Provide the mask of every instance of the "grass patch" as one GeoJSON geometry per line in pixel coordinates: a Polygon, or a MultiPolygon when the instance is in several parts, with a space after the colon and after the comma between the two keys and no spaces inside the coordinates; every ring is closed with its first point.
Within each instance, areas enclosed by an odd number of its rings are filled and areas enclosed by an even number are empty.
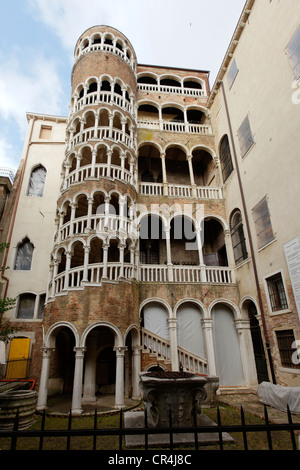
{"type": "MultiPolygon", "coordinates": [[[[68,446],[70,450],[80,450],[84,451],[93,449],[93,436],[73,436],[68,443],[68,437],[43,437],[43,450],[66,450],[68,446]]],[[[238,425],[242,424],[240,410],[223,404],[219,406],[222,425],[238,425]]],[[[249,450],[269,450],[267,432],[248,432],[247,434],[247,444],[249,450]]],[[[271,434],[272,446],[273,450],[292,450],[292,446],[291,437],[289,431],[273,431],[271,434]]],[[[120,420],[119,414],[104,414],[97,416],[97,428],[106,430],[119,428],[120,420]]],[[[108,435],[106,436],[97,436],[96,441],[96,450],[119,450],[119,436],[108,435]]],[[[69,421],[67,417],[46,417],[45,422],[45,430],[67,430],[69,421]]],[[[17,450],[38,450],[40,441],[38,437],[23,437],[17,439],[17,450]]],[[[93,429],[95,424],[93,416],[72,417],[72,429],[93,429]]],[[[224,450],[244,450],[244,437],[242,432],[229,432],[234,439],[233,443],[224,444],[224,450]]],[[[264,424],[264,419],[245,412],[245,425],[264,424]]],[[[217,424],[217,408],[204,408],[203,412],[217,424]]],[[[0,450],[8,450],[10,447],[11,438],[0,438],[0,450]]],[[[35,420],[29,430],[41,430],[42,416],[36,416],[35,420]]],[[[200,450],[217,450],[221,447],[217,444],[215,445],[201,446],[200,450]]],[[[178,448],[191,450],[195,447],[189,446],[178,446],[178,448]]],[[[125,448],[124,437],[121,445],[125,448]]]]}

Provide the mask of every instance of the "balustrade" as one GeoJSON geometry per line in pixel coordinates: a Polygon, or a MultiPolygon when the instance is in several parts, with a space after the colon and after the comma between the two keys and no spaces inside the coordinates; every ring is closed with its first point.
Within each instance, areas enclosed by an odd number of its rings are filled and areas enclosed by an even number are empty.
{"type": "Polygon", "coordinates": [[[227,267],[189,266],[141,265],[136,270],[136,266],[130,263],[100,263],[90,264],[85,267],[81,266],[69,269],[67,273],[63,272],[57,275],[54,280],[55,285],[54,294],[61,293],[70,289],[80,288],[83,282],[87,282],[93,284],[100,284],[103,279],[111,281],[117,281],[121,277],[129,280],[135,278],[142,282],[158,282],[199,283],[203,282],[210,283],[230,284],[235,282],[234,269],[227,267]]]}
{"type": "Polygon", "coordinates": [[[99,233],[110,232],[116,233],[123,232],[132,235],[136,235],[137,231],[136,223],[126,217],[122,217],[112,214],[107,215],[103,214],[93,214],[90,216],[86,215],[67,222],[60,227],[59,232],[59,241],[62,242],[72,235],[81,235],[90,231],[99,233]]]}
{"type": "Polygon", "coordinates": [[[136,186],[134,175],[128,170],[119,166],[115,165],[99,164],[95,164],[94,169],[92,164],[89,164],[74,170],[68,174],[68,175],[65,179],[64,189],[68,189],[72,184],[84,182],[87,179],[94,178],[98,180],[105,177],[121,181],[127,184],[132,184],[130,185],[136,186]]]}
{"type": "MultiPolygon", "coordinates": [[[[208,187],[196,186],[194,189],[192,185],[180,185],[170,184],[166,183],[167,191],[167,195],[171,197],[196,197],[199,199],[222,199],[222,192],[221,188],[215,187],[208,187]]],[[[162,196],[164,193],[164,183],[158,183],[140,182],[139,185],[139,192],[141,195],[158,196],[162,196]]]]}
{"type": "Polygon", "coordinates": [[[136,151],[137,147],[135,139],[126,133],[119,129],[108,127],[100,127],[96,129],[94,127],[90,127],[79,132],[70,138],[68,146],[69,151],[74,149],[77,145],[86,143],[90,140],[108,140],[117,143],[125,145],[128,149],[136,151]]]}
{"type": "Polygon", "coordinates": [[[71,112],[71,115],[80,111],[86,106],[101,104],[110,104],[118,107],[127,112],[131,114],[132,117],[136,118],[136,111],[134,107],[127,99],[120,95],[111,91],[100,91],[100,94],[96,91],[87,94],[81,98],[76,101],[71,112]]]}
{"type": "Polygon", "coordinates": [[[159,130],[168,132],[183,133],[189,133],[203,135],[213,135],[212,128],[210,125],[191,123],[166,121],[160,120],[156,120],[138,119],[137,124],[138,128],[144,128],[148,129],[159,130]]]}
{"type": "Polygon", "coordinates": [[[176,86],[171,86],[152,84],[146,84],[138,83],[138,91],[149,92],[166,93],[179,94],[197,97],[200,97],[205,96],[205,92],[203,89],[189,88],[182,87],[176,86]]]}

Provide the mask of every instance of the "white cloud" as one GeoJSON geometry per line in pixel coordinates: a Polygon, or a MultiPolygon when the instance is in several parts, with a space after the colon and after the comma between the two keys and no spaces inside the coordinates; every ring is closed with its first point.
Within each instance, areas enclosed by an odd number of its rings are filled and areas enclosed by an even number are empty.
{"type": "Polygon", "coordinates": [[[58,36],[63,46],[70,54],[71,61],[76,41],[87,28],[99,24],[105,24],[115,27],[125,34],[132,44],[137,54],[138,62],[156,65],[164,65],[178,67],[211,70],[215,77],[224,55],[246,0],[212,0],[208,2],[204,0],[154,0],[150,2],[146,0],[79,0],[29,0],[29,4],[37,19],[42,22],[58,36]]]}
{"type": "Polygon", "coordinates": [[[5,167],[12,168],[16,170],[19,163],[20,157],[20,156],[16,150],[13,146],[5,137],[1,136],[0,141],[0,165],[1,167],[5,167]]]}
{"type": "MultiPolygon", "coordinates": [[[[41,56],[37,56],[31,61],[30,66],[24,69],[21,59],[16,54],[6,59],[0,57],[0,117],[7,121],[14,121],[21,136],[24,137],[27,127],[26,112],[36,112],[48,114],[60,114],[62,105],[62,87],[55,64],[41,56]]],[[[67,113],[66,109],[63,114],[67,113]]]]}

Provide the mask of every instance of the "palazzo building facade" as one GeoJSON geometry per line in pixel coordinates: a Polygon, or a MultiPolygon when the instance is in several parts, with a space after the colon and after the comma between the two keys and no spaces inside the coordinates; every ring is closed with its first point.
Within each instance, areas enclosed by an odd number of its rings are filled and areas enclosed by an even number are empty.
{"type": "Polygon", "coordinates": [[[295,272],[299,258],[300,235],[299,212],[299,105],[297,101],[297,55],[300,45],[299,22],[292,5],[285,9],[281,3],[247,0],[215,83],[210,92],[208,71],[139,64],[133,46],[121,32],[110,26],[93,26],[83,33],[76,43],[71,80],[72,89],[68,117],[28,113],[28,131],[20,166],[12,184],[7,175],[1,176],[1,240],[11,244],[3,254],[3,265],[11,268],[2,273],[2,295],[17,298],[16,307],[5,314],[19,330],[2,356],[7,379],[22,376],[35,378],[39,392],[38,409],[46,408],[49,393],[72,393],[72,413],[81,413],[82,403],[95,402],[99,393],[114,393],[116,408],[123,408],[125,397],[139,398],[139,372],[159,367],[177,371],[181,366],[186,370],[219,378],[219,390],[254,390],[261,381],[299,386],[299,362],[295,356],[300,331],[295,272]]]}

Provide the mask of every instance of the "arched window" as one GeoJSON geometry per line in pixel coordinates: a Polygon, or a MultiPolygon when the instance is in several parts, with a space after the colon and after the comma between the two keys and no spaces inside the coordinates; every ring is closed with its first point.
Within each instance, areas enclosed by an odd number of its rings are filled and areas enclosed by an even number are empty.
{"type": "Polygon", "coordinates": [[[28,293],[24,293],[19,296],[17,318],[21,318],[26,319],[33,318],[34,314],[35,307],[36,295],[34,294],[28,293]]]}
{"type": "Polygon", "coordinates": [[[230,225],[230,229],[233,247],[234,257],[236,264],[246,259],[248,255],[247,252],[246,244],[243,227],[241,212],[237,209],[231,214],[230,225]]]}
{"type": "Polygon", "coordinates": [[[34,246],[33,245],[28,238],[25,238],[22,243],[18,245],[14,269],[17,270],[29,270],[31,269],[31,265],[34,246]]]}
{"type": "Polygon", "coordinates": [[[228,138],[227,134],[222,138],[220,146],[220,158],[223,181],[224,183],[233,170],[233,166],[228,138]]]}
{"type": "Polygon", "coordinates": [[[41,165],[40,165],[32,170],[27,195],[30,196],[35,196],[42,197],[43,195],[44,188],[46,177],[46,169],[41,165]]]}

